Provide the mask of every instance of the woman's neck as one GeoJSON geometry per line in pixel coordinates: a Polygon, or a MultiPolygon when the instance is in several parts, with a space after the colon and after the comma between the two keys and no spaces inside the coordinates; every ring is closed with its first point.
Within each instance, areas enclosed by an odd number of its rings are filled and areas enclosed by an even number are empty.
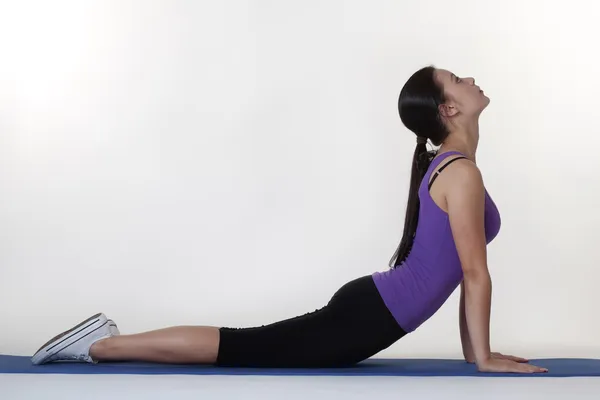
{"type": "Polygon", "coordinates": [[[438,152],[440,153],[451,151],[457,151],[463,154],[474,162],[476,162],[476,154],[479,138],[479,133],[478,126],[462,128],[452,131],[440,147],[438,152]]]}

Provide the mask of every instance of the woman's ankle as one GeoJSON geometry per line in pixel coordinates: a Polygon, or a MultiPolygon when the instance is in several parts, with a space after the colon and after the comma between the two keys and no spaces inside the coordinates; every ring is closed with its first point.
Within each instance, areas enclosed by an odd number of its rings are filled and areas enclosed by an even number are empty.
{"type": "Polygon", "coordinates": [[[114,338],[115,337],[104,338],[99,340],[92,344],[89,351],[89,355],[95,362],[107,359],[108,350],[114,338]]]}

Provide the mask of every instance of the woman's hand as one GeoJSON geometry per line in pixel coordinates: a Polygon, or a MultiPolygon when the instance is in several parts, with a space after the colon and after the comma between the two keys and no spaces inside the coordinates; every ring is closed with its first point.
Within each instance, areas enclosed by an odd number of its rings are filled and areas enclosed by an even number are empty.
{"type": "Polygon", "coordinates": [[[525,363],[529,361],[528,359],[523,358],[510,355],[505,355],[497,352],[493,352],[492,354],[491,352],[492,358],[509,360],[521,363],[525,363]]]}
{"type": "MultiPolygon", "coordinates": [[[[523,358],[510,355],[505,355],[498,352],[492,352],[490,357],[497,359],[503,359],[513,361],[520,363],[525,363],[529,361],[528,359],[523,358]]],[[[469,363],[475,363],[475,359],[471,359],[465,360],[469,363]]]]}
{"type": "Polygon", "coordinates": [[[548,369],[521,362],[513,361],[513,360],[505,358],[490,357],[489,359],[477,364],[478,370],[481,372],[512,373],[539,373],[548,372],[548,369]]]}

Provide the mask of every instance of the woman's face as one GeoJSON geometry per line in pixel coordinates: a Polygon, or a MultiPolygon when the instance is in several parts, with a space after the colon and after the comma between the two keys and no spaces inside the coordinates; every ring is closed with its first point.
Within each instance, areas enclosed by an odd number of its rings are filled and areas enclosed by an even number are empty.
{"type": "Polygon", "coordinates": [[[446,101],[445,105],[442,106],[440,111],[444,117],[452,117],[461,114],[465,116],[478,116],[487,106],[491,101],[475,83],[474,78],[461,78],[449,71],[442,69],[436,69],[435,74],[436,81],[442,86],[446,101]]]}

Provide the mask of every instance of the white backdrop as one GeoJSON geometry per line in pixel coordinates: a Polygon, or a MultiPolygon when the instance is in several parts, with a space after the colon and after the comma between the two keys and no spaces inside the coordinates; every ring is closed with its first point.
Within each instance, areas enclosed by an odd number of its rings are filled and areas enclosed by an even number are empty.
{"type": "MultiPolygon", "coordinates": [[[[319,309],[344,282],[385,268],[401,237],[415,136],[402,126],[397,113],[397,95],[411,73],[431,63],[462,76],[473,76],[492,101],[482,116],[478,161],[488,189],[501,211],[504,228],[488,250],[493,282],[492,349],[528,357],[600,357],[598,308],[600,273],[596,239],[600,197],[595,149],[598,144],[597,102],[600,85],[596,72],[599,4],[585,1],[558,3],[535,1],[306,1],[28,1],[0,2],[0,353],[29,355],[49,338],[96,312],[105,312],[127,333],[183,324],[255,326],[319,309]]],[[[383,357],[460,357],[457,291],[436,315],[421,328],[379,355],[383,357]]]]}

